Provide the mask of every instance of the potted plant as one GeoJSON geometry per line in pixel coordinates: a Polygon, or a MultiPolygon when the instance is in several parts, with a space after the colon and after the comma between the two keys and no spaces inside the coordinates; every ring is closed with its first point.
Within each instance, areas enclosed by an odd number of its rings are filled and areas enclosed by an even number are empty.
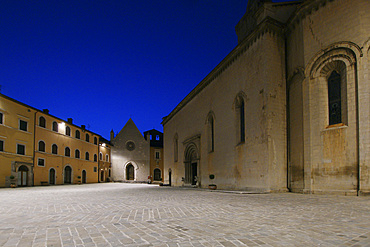
{"type": "MultiPolygon", "coordinates": [[[[217,185],[212,183],[211,184],[210,183],[208,187],[210,188],[208,189],[215,190],[217,189],[217,185]]],[[[211,181],[215,178],[215,175],[214,174],[210,174],[209,177],[211,181]]]]}
{"type": "Polygon", "coordinates": [[[9,177],[10,181],[10,186],[11,188],[15,188],[16,187],[16,183],[14,175],[10,175],[9,177]]]}

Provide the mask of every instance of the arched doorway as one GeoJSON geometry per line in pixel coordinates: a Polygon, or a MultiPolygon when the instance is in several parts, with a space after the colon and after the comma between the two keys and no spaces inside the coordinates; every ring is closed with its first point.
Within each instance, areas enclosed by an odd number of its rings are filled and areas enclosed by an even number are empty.
{"type": "Polygon", "coordinates": [[[128,164],[126,167],[126,179],[129,180],[133,180],[135,179],[134,174],[134,166],[132,164],[128,164]]]}
{"type": "Polygon", "coordinates": [[[87,175],[86,170],[83,170],[82,173],[82,183],[84,183],[84,185],[87,181],[87,175]]]}
{"type": "Polygon", "coordinates": [[[70,166],[66,166],[64,169],[64,184],[71,184],[72,182],[72,168],[70,166]]]}
{"type": "Polygon", "coordinates": [[[28,178],[28,174],[29,168],[28,170],[27,166],[23,165],[18,168],[18,186],[27,186],[28,178]]]}
{"type": "Polygon", "coordinates": [[[100,173],[100,182],[104,182],[104,170],[101,170],[100,173]]]}
{"type": "Polygon", "coordinates": [[[185,152],[185,159],[184,164],[185,162],[185,177],[184,179],[185,185],[197,185],[198,179],[198,163],[199,159],[198,150],[195,144],[191,143],[186,147],[185,152]]]}
{"type": "Polygon", "coordinates": [[[55,185],[56,172],[54,168],[51,168],[49,171],[49,184],[51,185],[55,185]]]}
{"type": "Polygon", "coordinates": [[[161,170],[157,168],[155,169],[154,170],[154,181],[161,181],[161,170]]]}

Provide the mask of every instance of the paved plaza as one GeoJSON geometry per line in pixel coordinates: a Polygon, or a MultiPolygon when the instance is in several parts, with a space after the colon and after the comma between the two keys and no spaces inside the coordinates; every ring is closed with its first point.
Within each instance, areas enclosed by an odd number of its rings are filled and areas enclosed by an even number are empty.
{"type": "Polygon", "coordinates": [[[370,246],[370,197],[357,197],[306,195],[289,193],[275,194],[244,194],[213,192],[207,190],[176,188],[139,184],[108,183],[60,186],[49,186],[9,189],[0,189],[0,246],[209,246],[370,246]]]}

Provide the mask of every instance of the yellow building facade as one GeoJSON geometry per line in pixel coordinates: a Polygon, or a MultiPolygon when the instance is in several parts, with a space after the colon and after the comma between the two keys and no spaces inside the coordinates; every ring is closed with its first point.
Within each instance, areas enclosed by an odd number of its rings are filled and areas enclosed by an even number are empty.
{"type": "Polygon", "coordinates": [[[21,186],[32,186],[34,169],[33,163],[34,143],[34,120],[37,110],[22,103],[0,94],[0,187],[9,187],[11,183],[21,186]]]}
{"type": "Polygon", "coordinates": [[[34,180],[35,185],[53,184],[93,183],[98,182],[98,162],[97,158],[99,149],[98,143],[99,137],[98,135],[85,129],[84,125],[80,127],[73,124],[70,118],[67,122],[48,114],[47,110],[36,112],[35,141],[35,150],[34,163],[35,165],[34,180]]]}
{"type": "Polygon", "coordinates": [[[98,156],[99,162],[99,182],[108,182],[112,181],[111,164],[111,145],[109,141],[104,139],[105,138],[100,138],[99,143],[99,158],[98,156]]]}
{"type": "MultiPolygon", "coordinates": [[[[110,149],[101,149],[99,143],[100,136],[86,129],[84,125],[80,126],[74,125],[71,118],[66,121],[49,114],[48,110],[39,110],[22,103],[0,93],[0,187],[23,186],[65,184],[88,183],[95,183],[99,181],[99,164],[98,157],[100,152],[103,152],[105,157],[103,169],[110,168],[110,149]]],[[[107,169],[107,175],[104,174],[104,179],[108,178],[109,170],[107,169]]]]}

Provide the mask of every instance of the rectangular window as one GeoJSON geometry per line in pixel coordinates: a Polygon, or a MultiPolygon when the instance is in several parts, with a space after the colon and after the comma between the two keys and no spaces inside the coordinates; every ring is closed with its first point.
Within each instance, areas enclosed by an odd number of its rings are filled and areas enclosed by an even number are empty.
{"type": "Polygon", "coordinates": [[[2,140],[0,140],[0,151],[4,151],[4,141],[2,140]]]}
{"type": "Polygon", "coordinates": [[[27,124],[29,123],[25,122],[27,121],[19,120],[19,129],[25,131],[27,131],[27,124]]]}
{"type": "Polygon", "coordinates": [[[45,165],[45,160],[41,158],[38,158],[38,166],[40,166],[44,167],[45,165]]]}
{"type": "Polygon", "coordinates": [[[17,154],[21,155],[25,155],[25,145],[19,144],[17,144],[17,154]]]}
{"type": "Polygon", "coordinates": [[[4,113],[0,112],[0,124],[3,124],[3,114],[4,113]]]}
{"type": "Polygon", "coordinates": [[[97,167],[94,167],[94,172],[97,172],[97,167]]]}
{"type": "Polygon", "coordinates": [[[155,153],[155,159],[160,159],[160,153],[161,152],[157,151],[155,153]]]}

